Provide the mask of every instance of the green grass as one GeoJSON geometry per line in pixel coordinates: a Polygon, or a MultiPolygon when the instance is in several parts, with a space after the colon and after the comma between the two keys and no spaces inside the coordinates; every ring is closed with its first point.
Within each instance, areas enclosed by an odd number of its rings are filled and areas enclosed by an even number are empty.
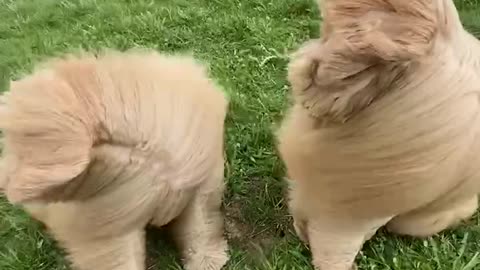
{"type": "MultiPolygon", "coordinates": [[[[152,47],[164,52],[193,51],[196,56],[210,64],[211,74],[231,95],[231,104],[227,122],[227,142],[228,168],[226,172],[227,190],[225,197],[225,207],[232,258],[226,269],[286,269],[311,269],[309,252],[294,236],[284,199],[283,166],[275,152],[273,134],[281,119],[288,102],[287,96],[286,67],[289,52],[309,38],[318,36],[319,21],[315,3],[308,0],[71,0],[0,0],[0,88],[7,88],[7,81],[29,71],[36,62],[45,57],[82,48],[94,50],[109,47],[124,49],[134,47],[152,47]]],[[[468,225],[427,240],[418,240],[398,237],[381,232],[365,246],[358,258],[360,269],[431,270],[467,270],[480,269],[480,258],[476,256],[480,250],[480,217],[475,217],[468,225]]],[[[67,269],[64,258],[51,239],[20,210],[0,199],[0,270],[42,270],[67,269]]],[[[149,269],[180,269],[175,251],[159,232],[152,229],[149,235],[149,269]]],[[[480,1],[457,1],[466,27],[480,36],[480,1]]]]}

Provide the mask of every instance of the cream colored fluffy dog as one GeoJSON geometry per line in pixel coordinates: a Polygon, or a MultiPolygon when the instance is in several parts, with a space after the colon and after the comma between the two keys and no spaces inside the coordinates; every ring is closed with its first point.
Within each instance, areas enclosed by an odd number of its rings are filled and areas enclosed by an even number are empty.
{"type": "Polygon", "coordinates": [[[223,188],[223,133],[227,102],[224,95],[208,77],[205,68],[187,56],[163,56],[153,52],[131,52],[108,52],[97,57],[86,55],[55,60],[31,75],[12,83],[11,91],[5,96],[0,113],[0,128],[4,131],[3,184],[5,194],[12,203],[20,203],[36,218],[42,222],[69,254],[74,270],[145,270],[145,248],[144,229],[147,224],[162,226],[174,221],[173,234],[182,252],[186,270],[218,270],[227,262],[227,244],[223,236],[223,218],[220,211],[223,188]]]}
{"type": "Polygon", "coordinates": [[[279,150],[287,167],[291,185],[290,196],[290,208],[298,235],[310,244],[314,266],[321,270],[344,270],[355,268],[354,259],[364,243],[384,224],[393,233],[422,237],[435,234],[471,216],[477,208],[477,194],[480,190],[480,43],[463,29],[453,2],[449,0],[323,0],[320,4],[324,19],[322,39],[308,42],[295,54],[289,67],[289,78],[292,88],[294,103],[279,134],[279,150]]]}

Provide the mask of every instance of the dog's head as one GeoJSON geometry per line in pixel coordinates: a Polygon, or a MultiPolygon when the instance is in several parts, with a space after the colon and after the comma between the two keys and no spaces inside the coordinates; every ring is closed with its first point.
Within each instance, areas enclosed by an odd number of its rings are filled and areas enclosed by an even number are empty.
{"type": "Polygon", "coordinates": [[[71,74],[79,73],[75,78],[81,78],[82,69],[65,70],[60,67],[55,70],[42,70],[11,84],[10,92],[4,95],[0,107],[0,128],[4,134],[3,142],[4,146],[2,159],[0,163],[2,171],[0,177],[0,184],[7,198],[14,203],[20,203],[36,201],[48,201],[47,194],[53,189],[64,185],[84,172],[90,162],[90,152],[94,141],[92,127],[93,120],[90,113],[86,111],[82,103],[89,102],[86,94],[78,95],[71,82],[67,82],[60,73],[71,74]]]}
{"type": "Polygon", "coordinates": [[[411,71],[413,64],[426,56],[431,56],[435,43],[439,38],[448,39],[461,27],[456,10],[450,0],[318,0],[323,19],[321,39],[310,41],[295,53],[289,66],[289,79],[296,102],[301,103],[315,117],[328,119],[335,122],[345,122],[395,86],[402,78],[407,71],[411,71]]]}

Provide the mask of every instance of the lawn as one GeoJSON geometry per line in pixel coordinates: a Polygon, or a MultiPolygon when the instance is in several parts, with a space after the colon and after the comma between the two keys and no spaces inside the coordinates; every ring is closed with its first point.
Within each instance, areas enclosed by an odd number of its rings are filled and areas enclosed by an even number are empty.
{"type": "MultiPolygon", "coordinates": [[[[288,104],[288,87],[285,76],[289,53],[305,40],[318,36],[320,22],[314,0],[35,0],[0,0],[0,88],[6,89],[8,80],[31,70],[34,64],[45,57],[82,48],[94,50],[104,47],[124,49],[135,47],[151,47],[165,52],[190,51],[209,64],[212,77],[228,92],[231,98],[230,111],[227,120],[227,149],[228,163],[226,173],[227,190],[225,194],[224,208],[232,258],[226,269],[234,270],[275,269],[311,269],[308,249],[295,238],[284,200],[285,191],[283,182],[284,168],[274,148],[274,133],[288,104]]],[[[480,215],[463,226],[430,239],[420,240],[398,237],[381,232],[371,241],[367,243],[357,259],[360,269],[431,270],[467,270],[480,269],[480,215]]],[[[0,199],[0,270],[45,270],[68,269],[61,252],[39,226],[20,210],[0,199]]],[[[181,269],[175,251],[165,235],[156,230],[149,230],[149,269],[181,269]]],[[[476,0],[457,1],[465,26],[480,37],[480,2],[476,0]]]]}

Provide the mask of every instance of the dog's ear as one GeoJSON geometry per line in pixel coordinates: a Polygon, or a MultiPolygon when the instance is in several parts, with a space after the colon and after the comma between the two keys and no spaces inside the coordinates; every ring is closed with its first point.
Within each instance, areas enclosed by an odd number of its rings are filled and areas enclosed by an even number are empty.
{"type": "Polygon", "coordinates": [[[88,121],[85,117],[85,112],[79,104],[78,98],[68,83],[64,81],[52,72],[41,72],[16,82],[12,83],[10,93],[1,106],[0,115],[0,126],[5,136],[4,141],[8,151],[3,155],[10,161],[5,164],[8,168],[5,190],[6,197],[13,203],[22,203],[32,201],[49,201],[48,194],[52,189],[64,185],[85,171],[90,161],[90,153],[93,143],[91,133],[88,128],[88,121]]]}
{"type": "Polygon", "coordinates": [[[327,118],[333,121],[344,122],[356,113],[362,110],[383,93],[396,81],[415,59],[426,55],[432,50],[434,40],[437,30],[437,15],[434,0],[322,0],[320,4],[324,20],[322,38],[310,42],[300,49],[293,57],[289,67],[289,79],[296,99],[303,104],[313,116],[327,118]]]}

